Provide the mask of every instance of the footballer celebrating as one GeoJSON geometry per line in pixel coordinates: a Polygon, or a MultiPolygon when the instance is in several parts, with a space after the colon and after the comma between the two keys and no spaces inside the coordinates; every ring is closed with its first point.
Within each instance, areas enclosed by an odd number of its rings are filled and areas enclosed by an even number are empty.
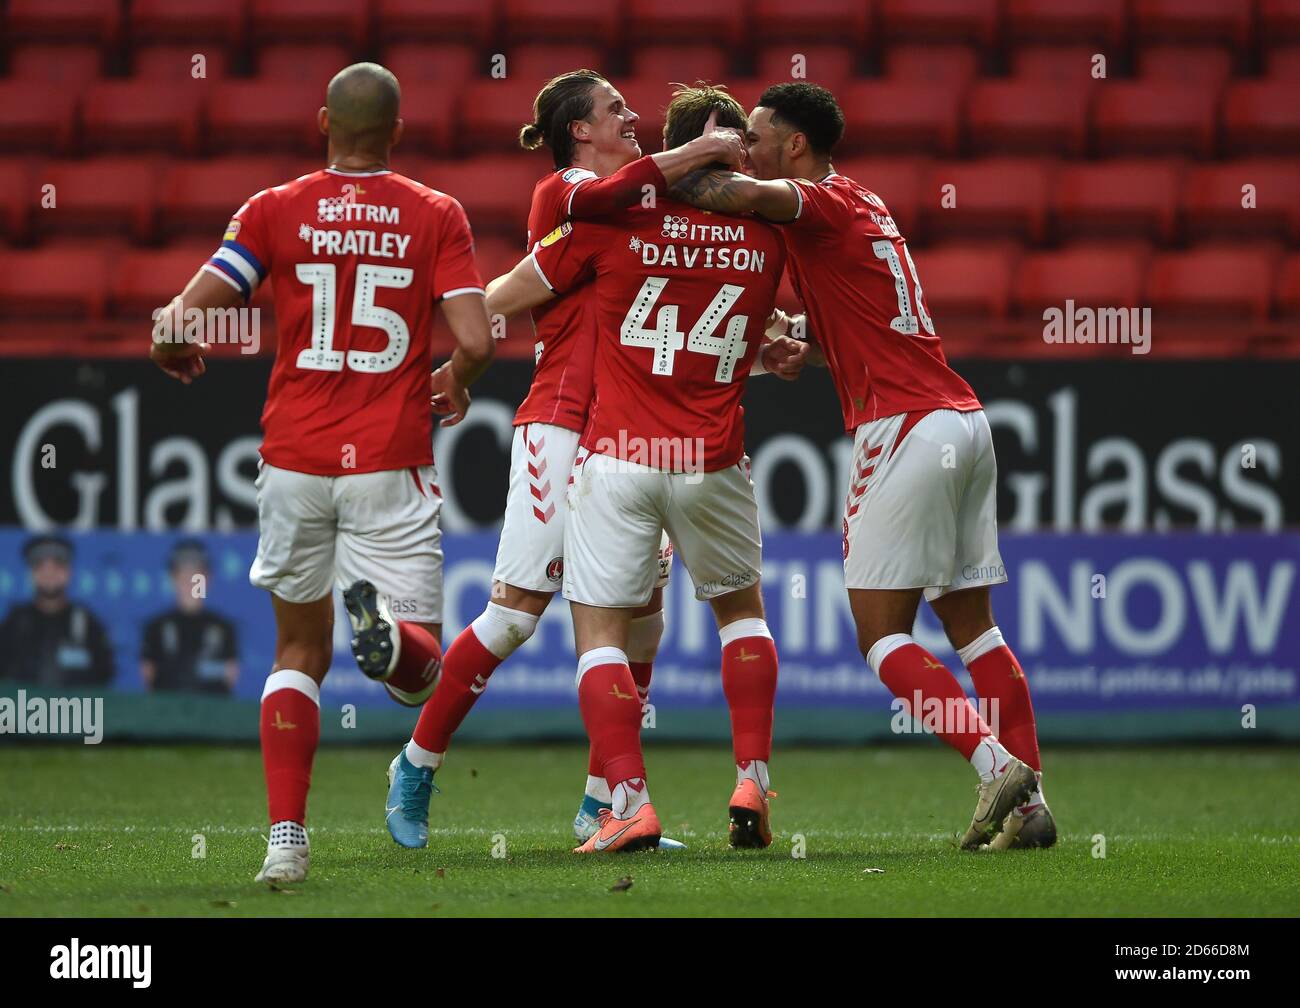
{"type": "MultiPolygon", "coordinates": [[[[563,594],[571,603],[578,656],[577,690],[582,718],[611,795],[612,808],[601,811],[598,831],[576,850],[582,853],[637,850],[657,845],[662,830],[648,792],[640,738],[641,707],[627,654],[631,616],[653,593],[655,574],[651,562],[666,530],[694,582],[697,598],[712,605],[722,645],[722,683],[731,714],[737,783],[729,804],[731,845],[761,848],[771,843],[767,786],[778,656],[764,617],[760,588],[761,548],[757,509],[743,444],[742,386],[761,349],[785,258],[776,229],[761,221],[717,218],[670,199],[626,210],[617,223],[564,225],[547,235],[511,273],[489,285],[489,311],[511,315],[595,280],[597,341],[593,400],[569,490],[563,594]]],[[[665,147],[698,134],[712,116],[723,126],[740,126],[744,111],[720,89],[698,88],[679,90],[667,110],[665,147]]]]}
{"type": "MultiPolygon", "coordinates": [[[[386,822],[394,841],[406,847],[426,847],[433,776],[443,761],[453,735],[485,689],[494,670],[530,638],[561,583],[564,567],[565,489],[591,405],[596,341],[593,283],[585,283],[533,310],[535,369],[530,389],[515,417],[507,500],[489,604],[446,650],[438,685],[423,709],[409,743],[390,765],[386,822]]],[[[549,147],[556,169],[536,183],[528,221],[529,245],[569,220],[599,220],[641,203],[648,193],[666,194],[666,187],[692,170],[714,163],[739,164],[745,154],[742,140],[732,131],[706,130],[675,148],[643,157],[635,132],[638,117],[611,83],[593,71],[580,69],[549,80],[534,100],[533,118],[519,133],[524,148],[549,147]]],[[[645,564],[658,573],[648,601],[631,614],[625,648],[639,701],[647,699],[654,657],[663,631],[662,593],[673,553],[666,537],[645,564]]],[[[582,842],[596,831],[600,811],[610,807],[611,795],[593,749],[583,799],[574,822],[575,837],[582,842]]],[[[368,645],[359,639],[361,660],[368,645]]]]}
{"type": "Polygon", "coordinates": [[[971,387],[948,366],[907,245],[881,197],[834,170],[830,154],[843,133],[844,117],[829,90],[799,81],[767,88],[749,118],[747,136],[754,177],[718,171],[693,175],[676,190],[695,205],[729,213],[752,211],[782,225],[794,285],[807,312],[806,321],[831,373],[854,446],[843,524],[844,573],[861,653],[885,685],[911,709],[915,698],[961,713],[936,733],[971,762],[981,778],[976,811],[961,843],[965,849],[1052,846],[1057,830],[1041,792],[1041,768],[1032,705],[1024,673],[993,619],[989,586],[1006,580],[996,532],[996,467],[989,423],[971,387]],[[911,636],[921,597],[927,598],[980,695],[999,712],[1000,738],[982,720],[951,672],[911,636]]]}
{"type": "MultiPolygon", "coordinates": [[[[439,305],[458,343],[451,361],[432,375],[433,405],[456,423],[468,407],[467,388],[490,363],[493,345],[467,219],[457,200],[388,170],[390,150],[402,134],[399,82],[382,66],[361,62],[333,77],[317,122],[328,138],[328,167],[256,194],[237,211],[220,247],[178,296],[185,310],[227,308],[244,304],[269,275],[278,323],[278,345],[262,419],[264,434],[257,485],[259,541],[249,580],[271,593],[277,628],[275,664],[262,692],[260,733],[272,830],[259,881],[292,882],[305,879],[310,861],[305,806],[320,729],[319,690],[332,658],[333,588],[361,582],[370,590],[349,592],[345,600],[356,632],[365,635],[391,598],[410,619],[392,627],[395,641],[367,671],[400,700],[419,703],[429,694],[440,660],[442,554],[438,524],[441,502],[432,458],[431,381],[433,309],[439,305]]],[[[169,374],[187,383],[203,373],[205,344],[159,340],[157,332],[150,356],[169,374]]]]}

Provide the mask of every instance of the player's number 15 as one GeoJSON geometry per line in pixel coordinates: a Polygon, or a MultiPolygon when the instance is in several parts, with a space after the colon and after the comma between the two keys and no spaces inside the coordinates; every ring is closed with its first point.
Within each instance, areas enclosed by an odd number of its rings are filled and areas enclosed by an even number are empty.
{"type": "Polygon", "coordinates": [[[380,288],[404,289],[411,284],[414,274],[412,268],[357,264],[350,324],[382,329],[388,337],[387,347],[379,351],[349,350],[345,352],[333,348],[336,308],[336,266],[332,263],[304,263],[295,265],[296,279],[312,287],[312,345],[299,351],[297,366],[307,370],[342,371],[345,365],[351,370],[367,373],[382,373],[395,369],[406,356],[410,343],[408,325],[396,311],[374,305],[375,292],[380,288]]]}

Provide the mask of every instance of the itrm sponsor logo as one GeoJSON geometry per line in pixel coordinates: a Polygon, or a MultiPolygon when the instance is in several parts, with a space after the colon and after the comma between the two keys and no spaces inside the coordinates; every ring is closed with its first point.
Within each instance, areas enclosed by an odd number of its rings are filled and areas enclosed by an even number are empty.
{"type": "Polygon", "coordinates": [[[18,689],[16,697],[0,696],[0,735],[82,735],[84,744],[90,745],[99,744],[103,737],[103,698],[77,697],[54,697],[28,696],[26,690],[18,689]]]}
{"type": "Polygon", "coordinates": [[[151,945],[113,945],[83,944],[74,937],[67,945],[54,945],[51,949],[50,976],[55,979],[130,979],[134,988],[148,988],[151,983],[151,945]]]}

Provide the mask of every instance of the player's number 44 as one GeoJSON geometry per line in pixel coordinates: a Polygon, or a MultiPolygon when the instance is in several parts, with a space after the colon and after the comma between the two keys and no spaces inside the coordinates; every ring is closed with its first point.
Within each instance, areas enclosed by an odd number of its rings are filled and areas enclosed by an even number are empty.
{"type": "Polygon", "coordinates": [[[367,373],[383,373],[395,369],[407,355],[410,343],[409,329],[404,319],[394,310],[374,305],[375,292],[380,288],[404,289],[411,284],[414,274],[412,268],[359,264],[356,271],[351,319],[352,326],[367,326],[383,330],[389,339],[386,347],[381,351],[335,350],[333,344],[335,327],[337,275],[336,266],[331,263],[304,263],[295,265],[296,279],[312,287],[312,345],[299,351],[297,366],[307,370],[342,371],[346,365],[350,370],[367,373]]]}
{"type": "Polygon", "coordinates": [[[714,335],[722,320],[744,292],[744,287],[725,283],[686,335],[678,327],[679,306],[666,304],[659,307],[655,328],[647,330],[645,323],[668,283],[668,277],[647,277],[629,309],[620,329],[621,343],[628,346],[647,347],[654,350],[652,373],[659,375],[673,375],[675,354],[683,349],[719,357],[714,379],[720,383],[731,383],[736,365],[749,346],[744,339],[748,316],[738,315],[730,317],[723,336],[714,335]]]}

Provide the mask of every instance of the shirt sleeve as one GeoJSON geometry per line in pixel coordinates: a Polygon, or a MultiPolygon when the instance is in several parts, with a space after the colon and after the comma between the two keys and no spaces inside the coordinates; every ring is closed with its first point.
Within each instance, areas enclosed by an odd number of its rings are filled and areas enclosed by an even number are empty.
{"type": "Polygon", "coordinates": [[[236,289],[246,300],[250,299],[266,275],[271,264],[270,219],[274,198],[271,190],[263,190],[248,200],[236,213],[227,226],[221,245],[201,269],[219,277],[236,289]]]}
{"type": "Polygon", "coordinates": [[[582,169],[570,169],[585,172],[573,184],[565,201],[565,217],[590,220],[609,216],[627,208],[639,204],[648,188],[661,195],[667,192],[666,180],[651,155],[646,155],[626,165],[607,177],[600,178],[582,169]]]}
{"type": "Polygon", "coordinates": [[[829,186],[800,179],[787,180],[799,198],[799,206],[794,220],[788,222],[783,226],[817,232],[838,232],[844,229],[852,213],[852,209],[840,192],[829,186]]]}
{"type": "Polygon", "coordinates": [[[604,232],[599,226],[590,224],[576,226],[566,222],[536,243],[530,255],[537,273],[550,290],[560,295],[582,285],[594,276],[596,259],[604,244],[600,239],[604,232]]]}
{"type": "Polygon", "coordinates": [[[443,225],[440,230],[437,247],[434,251],[433,294],[435,301],[471,293],[484,294],[484,287],[474,255],[474,243],[469,223],[461,204],[453,199],[448,199],[443,225]]]}

